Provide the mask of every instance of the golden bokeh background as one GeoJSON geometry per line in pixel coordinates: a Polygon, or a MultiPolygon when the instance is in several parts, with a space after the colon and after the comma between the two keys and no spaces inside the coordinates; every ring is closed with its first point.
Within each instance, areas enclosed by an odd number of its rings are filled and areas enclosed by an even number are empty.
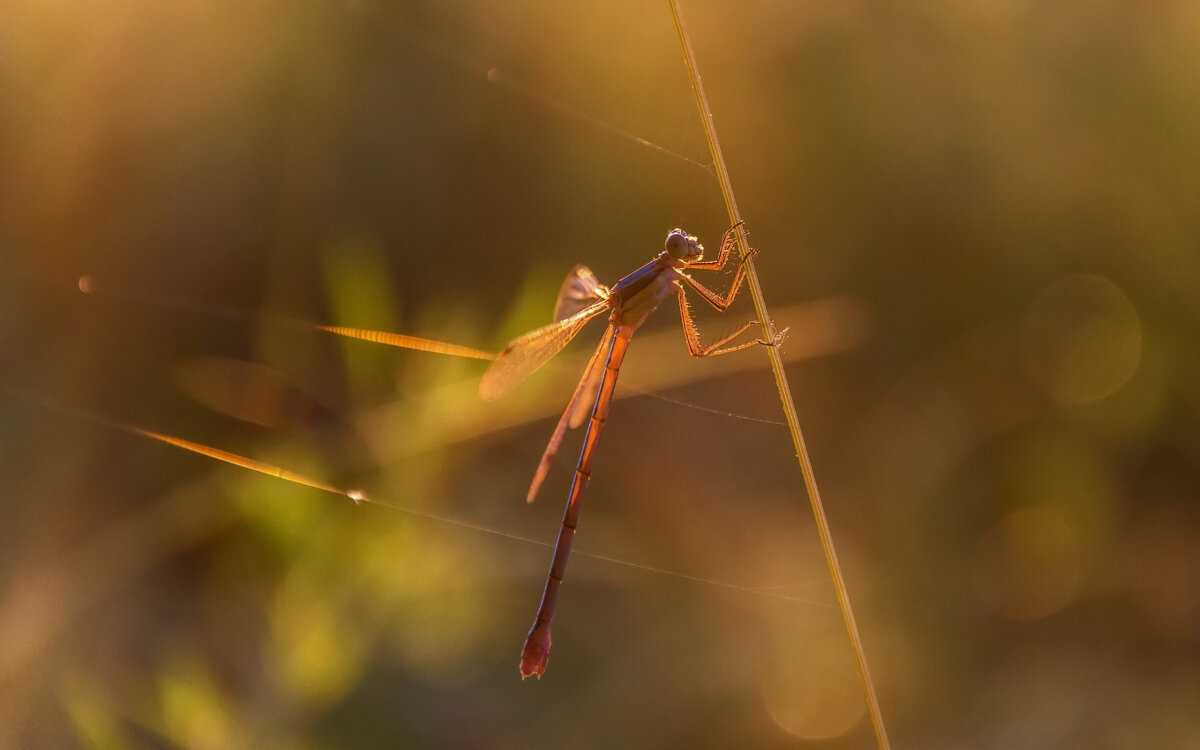
{"type": "MultiPolygon", "coordinates": [[[[653,256],[669,228],[683,225],[714,248],[727,223],[667,4],[279,1],[34,0],[4,5],[0,36],[0,507],[0,746],[28,748],[643,747],[871,747],[860,687],[766,362],[758,351],[705,362],[687,358],[674,310],[660,310],[634,340],[599,454],[558,614],[550,670],[541,682],[518,680],[517,655],[536,605],[580,436],[571,435],[536,504],[520,499],[600,325],[529,383],[495,403],[476,397],[482,363],[341,340],[303,322],[390,330],[489,349],[548,320],[560,279],[581,261],[610,283],[653,256]],[[90,414],[205,443],[370,494],[367,505],[218,463],[108,426],[90,414]]],[[[892,740],[903,747],[1183,747],[1200,745],[1200,73],[1200,15],[1194,3],[908,2],[701,2],[683,6],[769,304],[788,333],[788,370],[892,740]]],[[[746,302],[725,316],[700,315],[712,337],[754,314],[746,302]]]]}

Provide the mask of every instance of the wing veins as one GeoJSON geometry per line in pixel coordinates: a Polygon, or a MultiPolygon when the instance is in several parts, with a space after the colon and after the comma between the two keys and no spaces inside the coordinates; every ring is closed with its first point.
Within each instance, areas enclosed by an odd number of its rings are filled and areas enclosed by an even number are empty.
{"type": "Polygon", "coordinates": [[[486,371],[480,384],[480,395],[486,399],[495,398],[505,393],[541,367],[566,346],[592,318],[609,309],[609,300],[602,299],[567,318],[531,331],[513,340],[495,359],[486,371]]]}

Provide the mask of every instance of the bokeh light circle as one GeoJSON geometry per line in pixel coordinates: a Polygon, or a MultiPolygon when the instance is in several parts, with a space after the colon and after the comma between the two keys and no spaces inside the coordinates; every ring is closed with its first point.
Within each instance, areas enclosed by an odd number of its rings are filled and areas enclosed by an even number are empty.
{"type": "Polygon", "coordinates": [[[1138,368],[1142,351],[1142,325],[1133,304],[1119,287],[1104,277],[1086,274],[1072,274],[1050,284],[1031,305],[1025,322],[1023,341],[1026,366],[1032,380],[1056,400],[1068,404],[1089,403],[1109,396],[1128,382],[1138,368]]]}

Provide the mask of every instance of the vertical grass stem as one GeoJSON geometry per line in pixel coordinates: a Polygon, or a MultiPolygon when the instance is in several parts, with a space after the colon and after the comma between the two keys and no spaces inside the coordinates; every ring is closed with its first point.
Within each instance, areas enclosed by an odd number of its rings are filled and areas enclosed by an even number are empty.
{"type": "MultiPolygon", "coordinates": [[[[835,587],[836,594],[859,670],[876,739],[881,750],[887,750],[890,745],[859,633],[810,460],[778,348],[766,347],[784,412],[812,508],[821,542],[835,587]]],[[[702,122],[713,160],[713,165],[727,208],[731,225],[736,225],[742,253],[748,248],[745,228],[736,201],[723,157],[691,43],[684,24],[677,0],[669,0],[702,122]]],[[[752,258],[746,258],[747,282],[754,304],[757,317],[762,326],[764,340],[773,341],[775,333],[763,296],[752,258]]]]}

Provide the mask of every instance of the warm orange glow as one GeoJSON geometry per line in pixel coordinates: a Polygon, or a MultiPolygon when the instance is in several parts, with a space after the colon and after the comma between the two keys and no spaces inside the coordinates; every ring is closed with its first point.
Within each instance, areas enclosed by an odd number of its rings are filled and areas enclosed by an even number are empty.
{"type": "Polygon", "coordinates": [[[390,346],[453,356],[485,360],[493,360],[495,354],[470,347],[424,338],[381,331],[338,326],[314,325],[316,329],[337,335],[390,346]]]}

